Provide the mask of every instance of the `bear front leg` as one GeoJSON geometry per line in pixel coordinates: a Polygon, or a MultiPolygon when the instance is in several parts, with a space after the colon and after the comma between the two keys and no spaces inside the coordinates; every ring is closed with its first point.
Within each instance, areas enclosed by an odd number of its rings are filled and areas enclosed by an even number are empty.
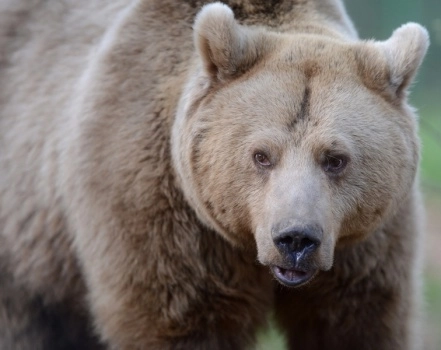
{"type": "Polygon", "coordinates": [[[2,268],[0,275],[0,350],[54,350],[58,349],[69,350],[97,350],[102,349],[96,338],[91,335],[88,320],[78,307],[78,302],[66,301],[51,302],[34,292],[19,282],[0,264],[2,268]]]}
{"type": "Polygon", "coordinates": [[[88,220],[81,220],[82,225],[76,240],[77,249],[87,281],[90,305],[96,328],[104,341],[113,349],[245,349],[254,342],[256,329],[264,324],[272,295],[270,284],[252,257],[234,249],[226,242],[211,231],[202,232],[202,228],[185,214],[179,223],[179,214],[165,208],[151,213],[146,212],[127,215],[115,213],[105,220],[99,220],[99,212],[88,220]]]}
{"type": "Polygon", "coordinates": [[[299,297],[298,293],[287,290],[277,292],[277,321],[282,330],[287,335],[288,349],[317,350],[391,350],[418,349],[412,345],[409,315],[407,310],[408,306],[396,301],[393,293],[387,293],[372,298],[361,293],[359,299],[343,294],[338,296],[347,300],[332,300],[328,297],[323,297],[332,305],[324,305],[321,301],[305,295],[299,297]]]}
{"type": "Polygon", "coordinates": [[[280,286],[276,286],[276,315],[278,324],[287,336],[289,349],[316,350],[413,350],[420,349],[417,336],[419,328],[418,318],[415,311],[418,303],[415,294],[414,281],[406,276],[412,269],[404,270],[388,275],[385,266],[375,266],[368,276],[360,277],[354,276],[346,280],[340,279],[334,267],[331,271],[320,273],[311,283],[298,289],[290,289],[280,286]]]}

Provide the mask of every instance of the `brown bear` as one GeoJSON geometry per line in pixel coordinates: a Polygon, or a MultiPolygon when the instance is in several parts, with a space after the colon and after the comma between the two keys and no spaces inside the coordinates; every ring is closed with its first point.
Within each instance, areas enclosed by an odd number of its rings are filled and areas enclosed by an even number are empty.
{"type": "Polygon", "coordinates": [[[254,347],[256,335],[272,312],[291,349],[388,350],[419,349],[420,199],[415,179],[419,155],[416,116],[407,101],[408,89],[428,47],[427,31],[417,24],[405,24],[383,42],[359,40],[340,0],[234,0],[210,4],[196,0],[71,1],[41,0],[4,0],[0,6],[0,104],[0,346],[1,350],[82,349],[245,349],[254,347]]]}

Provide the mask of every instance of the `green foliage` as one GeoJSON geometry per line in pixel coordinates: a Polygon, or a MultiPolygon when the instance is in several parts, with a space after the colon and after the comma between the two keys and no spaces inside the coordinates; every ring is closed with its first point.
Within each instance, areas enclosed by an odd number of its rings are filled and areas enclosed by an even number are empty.
{"type": "Polygon", "coordinates": [[[441,195],[441,115],[440,117],[441,105],[439,108],[433,109],[422,108],[420,112],[421,116],[420,125],[420,132],[422,144],[421,176],[423,185],[428,191],[436,194],[441,195]]]}
{"type": "Polygon", "coordinates": [[[430,304],[431,308],[436,310],[436,313],[432,313],[431,317],[438,319],[439,322],[441,322],[441,281],[436,277],[430,274],[427,275],[425,286],[425,298],[428,304],[430,304]]]}
{"type": "Polygon", "coordinates": [[[440,141],[441,139],[437,140],[434,138],[432,133],[427,130],[423,129],[421,133],[421,137],[423,148],[423,153],[421,167],[421,171],[423,186],[428,188],[429,191],[431,187],[435,191],[441,191],[441,148],[440,141]]]}
{"type": "Polygon", "coordinates": [[[258,339],[258,343],[257,350],[285,350],[286,348],[285,339],[283,335],[279,332],[275,326],[274,322],[271,322],[269,329],[259,335],[258,339]]]}
{"type": "Polygon", "coordinates": [[[441,281],[438,277],[431,274],[428,274],[426,278],[425,288],[426,314],[426,327],[424,327],[426,330],[426,345],[427,349],[441,349],[441,335],[439,331],[441,323],[441,281]]]}

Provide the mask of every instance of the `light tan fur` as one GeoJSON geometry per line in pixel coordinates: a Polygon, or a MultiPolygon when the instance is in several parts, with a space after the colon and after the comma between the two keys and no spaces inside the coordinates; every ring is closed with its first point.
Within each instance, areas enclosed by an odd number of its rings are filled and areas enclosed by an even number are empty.
{"type": "Polygon", "coordinates": [[[256,332],[266,325],[267,314],[273,309],[291,349],[419,349],[418,285],[419,219],[419,192],[415,181],[419,152],[416,117],[407,103],[407,90],[428,47],[427,31],[412,22],[399,28],[384,42],[360,41],[339,0],[233,0],[204,6],[204,1],[141,0],[129,1],[5,1],[0,3],[0,349],[245,349],[253,346],[256,332]],[[267,267],[291,267],[275,243],[275,233],[296,226],[320,227],[320,243],[303,268],[315,272],[308,284],[294,289],[282,288],[271,276],[267,267]],[[346,167],[336,175],[325,171],[330,156],[346,156],[346,167]],[[267,155],[270,166],[260,166],[256,161],[256,153],[267,155]]]}

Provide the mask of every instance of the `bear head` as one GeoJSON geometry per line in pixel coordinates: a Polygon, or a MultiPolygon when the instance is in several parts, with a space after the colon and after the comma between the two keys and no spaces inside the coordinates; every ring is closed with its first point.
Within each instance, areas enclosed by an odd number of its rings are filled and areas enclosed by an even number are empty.
{"type": "Polygon", "coordinates": [[[277,279],[285,285],[296,286],[307,282],[320,270],[330,270],[336,246],[360,240],[378,228],[393,214],[413,186],[419,158],[416,117],[407,103],[407,89],[427,50],[428,38],[426,30],[417,24],[409,23],[396,30],[388,40],[382,42],[346,40],[338,37],[303,33],[279,33],[258,27],[248,27],[238,23],[229,7],[218,2],[204,7],[197,16],[194,26],[194,37],[197,59],[181,98],[172,132],[172,155],[179,183],[188,201],[202,221],[234,244],[243,247],[256,247],[259,261],[269,266],[277,279]]]}

